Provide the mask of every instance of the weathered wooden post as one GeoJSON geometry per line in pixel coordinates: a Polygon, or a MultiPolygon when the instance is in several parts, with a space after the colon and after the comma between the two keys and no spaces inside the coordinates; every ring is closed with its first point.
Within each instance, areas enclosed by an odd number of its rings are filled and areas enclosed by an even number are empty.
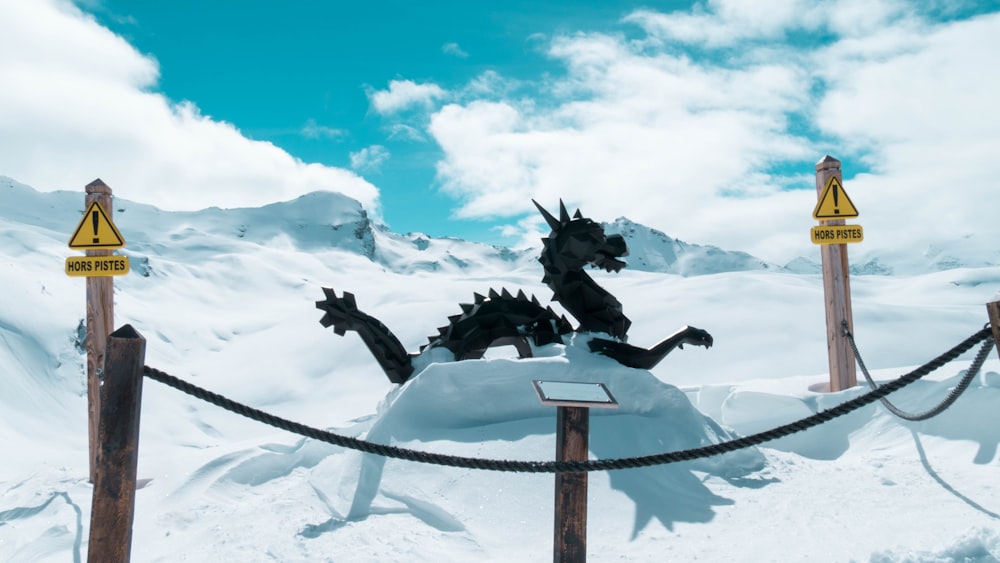
{"type": "MultiPolygon", "coordinates": [[[[87,375],[90,452],[90,482],[95,483],[97,449],[96,442],[100,403],[100,384],[101,372],[105,363],[105,345],[114,325],[113,278],[105,276],[88,276],[86,280],[86,299],[87,303],[86,322],[87,375]]],[[[105,210],[110,220],[112,212],[112,189],[98,178],[85,187],[86,195],[85,202],[88,209],[95,201],[105,210]]],[[[86,250],[86,256],[107,256],[112,254],[112,250],[98,249],[86,250]]]]}
{"type": "Polygon", "coordinates": [[[100,404],[100,379],[105,360],[105,348],[107,336],[111,332],[114,321],[113,286],[112,276],[126,275],[129,270],[128,258],[124,256],[112,256],[112,250],[124,247],[125,241],[111,220],[112,202],[110,188],[98,178],[86,186],[85,213],[70,239],[69,248],[86,252],[85,256],[67,257],[64,270],[70,277],[87,277],[86,288],[86,330],[88,409],[88,430],[90,461],[89,481],[94,482],[97,452],[96,437],[100,404]]]}
{"type": "MultiPolygon", "coordinates": [[[[825,244],[821,245],[821,253],[826,313],[830,376],[829,390],[834,392],[855,387],[857,383],[855,359],[847,337],[843,334],[843,321],[853,335],[854,330],[851,305],[848,254],[846,244],[825,244]]],[[[819,208],[824,202],[824,195],[831,185],[831,177],[834,189],[832,193],[834,200],[842,199],[848,201],[845,192],[841,197],[842,183],[841,162],[828,154],[815,165],[817,194],[821,198],[813,217],[820,218],[819,208]]],[[[835,227],[845,225],[845,221],[841,219],[821,220],[821,227],[835,227]]],[[[826,232],[838,233],[838,229],[827,229],[826,232]]]]}
{"type": "Polygon", "coordinates": [[[987,304],[988,314],[998,354],[1000,357],[1000,294],[998,294],[996,298],[987,304]]]}
{"type": "Polygon", "coordinates": [[[129,561],[135,501],[141,397],[146,340],[129,325],[125,325],[108,336],[101,391],[101,404],[98,434],[98,457],[94,482],[88,554],[88,561],[94,563],[113,563],[129,561]]]}
{"type": "MultiPolygon", "coordinates": [[[[557,407],[556,461],[587,461],[589,452],[589,408],[617,408],[618,403],[603,384],[595,383],[534,380],[533,385],[542,404],[557,407]]],[[[553,559],[554,563],[585,563],[587,550],[587,510],[588,476],[587,472],[556,472],[555,477],[555,521],[553,559]]]]}
{"type": "MultiPolygon", "coordinates": [[[[584,472],[555,473],[555,520],[554,563],[586,562],[586,553],[588,473],[584,472]]],[[[557,461],[587,461],[589,448],[589,408],[577,406],[558,406],[557,411],[557,461]]]]}

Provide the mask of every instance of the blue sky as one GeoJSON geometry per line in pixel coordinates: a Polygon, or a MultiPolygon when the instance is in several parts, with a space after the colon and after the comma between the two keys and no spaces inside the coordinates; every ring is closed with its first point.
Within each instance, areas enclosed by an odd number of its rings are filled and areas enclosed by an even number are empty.
{"type": "Polygon", "coordinates": [[[846,190],[860,210],[867,250],[994,232],[995,217],[979,202],[995,193],[1000,151],[1000,73],[990,72],[1000,48],[1000,2],[894,0],[637,2],[284,2],[131,2],[120,0],[12,0],[0,4],[0,81],[19,86],[0,91],[0,172],[42,190],[77,189],[99,176],[120,196],[173,209],[260,205],[324,188],[353,196],[398,232],[415,231],[511,245],[536,241],[544,227],[530,199],[554,207],[560,198],[599,220],[626,216],[684,240],[744,251],[778,262],[815,252],[807,239],[815,197],[813,164],[828,153],[843,161],[846,190]]]}
{"type": "MultiPolygon", "coordinates": [[[[455,90],[485,72],[495,72],[513,80],[534,81],[547,74],[563,72],[545,53],[545,38],[581,30],[626,32],[619,20],[644,3],[634,0],[598,3],[521,1],[335,2],[316,0],[289,2],[198,1],[184,0],[168,2],[104,0],[82,5],[103,24],[158,61],[161,74],[158,89],[174,100],[192,100],[205,115],[235,124],[249,138],[270,141],[305,161],[355,169],[380,188],[384,218],[397,232],[422,231],[437,235],[467,236],[477,240],[500,240],[488,230],[495,220],[451,218],[454,202],[436,188],[434,164],[441,158],[441,150],[432,142],[419,142],[393,133],[394,122],[370,110],[370,93],[385,88],[391,80],[410,80],[455,90]],[[372,155],[371,146],[384,147],[384,152],[372,155]]],[[[656,7],[673,10],[684,6],[685,2],[659,2],[656,7]]],[[[421,126],[419,115],[410,116],[416,129],[421,126]]]]}

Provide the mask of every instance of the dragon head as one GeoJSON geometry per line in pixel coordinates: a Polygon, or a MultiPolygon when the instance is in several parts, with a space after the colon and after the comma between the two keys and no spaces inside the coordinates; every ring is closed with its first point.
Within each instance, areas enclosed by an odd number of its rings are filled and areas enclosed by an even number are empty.
{"type": "Polygon", "coordinates": [[[536,202],[532,200],[552,229],[552,233],[543,240],[546,252],[562,261],[573,263],[578,268],[588,264],[609,271],[617,272],[626,266],[625,262],[618,259],[628,255],[627,245],[623,237],[618,234],[606,235],[602,225],[582,216],[579,210],[571,217],[560,199],[560,217],[556,218],[536,202]]]}

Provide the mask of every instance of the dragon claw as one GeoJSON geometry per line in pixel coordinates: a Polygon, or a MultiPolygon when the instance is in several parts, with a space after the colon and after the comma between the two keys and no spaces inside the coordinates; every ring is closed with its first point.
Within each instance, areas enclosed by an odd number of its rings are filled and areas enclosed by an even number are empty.
{"type": "Polygon", "coordinates": [[[714,342],[713,337],[705,330],[688,326],[685,335],[683,342],[678,348],[682,348],[682,344],[685,343],[697,346],[702,346],[710,349],[714,342]]]}

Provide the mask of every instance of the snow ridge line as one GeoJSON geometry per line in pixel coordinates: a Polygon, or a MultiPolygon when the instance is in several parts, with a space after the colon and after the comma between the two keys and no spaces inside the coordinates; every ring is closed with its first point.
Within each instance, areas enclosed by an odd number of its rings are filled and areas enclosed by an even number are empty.
{"type": "Polygon", "coordinates": [[[955,359],[978,343],[993,335],[989,327],[982,329],[926,364],[866,394],[797,421],[755,434],[720,443],[691,449],[630,458],[578,461],[527,461],[482,459],[433,453],[379,444],[310,427],[242,404],[151,367],[143,366],[145,376],[195,397],[245,417],[284,430],[338,446],[392,458],[461,468],[530,473],[573,473],[638,468],[693,460],[715,456],[754,446],[806,430],[852,412],[877,401],[931,373],[955,359]]]}

